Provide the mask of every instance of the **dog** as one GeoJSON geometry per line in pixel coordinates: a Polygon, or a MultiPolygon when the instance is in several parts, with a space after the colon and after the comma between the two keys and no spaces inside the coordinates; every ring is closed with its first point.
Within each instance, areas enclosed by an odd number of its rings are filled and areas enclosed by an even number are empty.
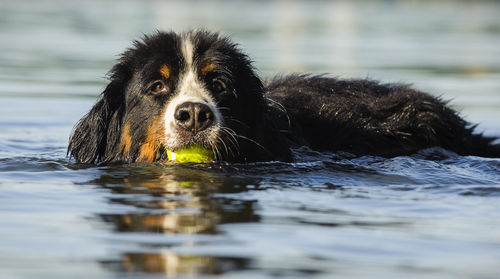
{"type": "Polygon", "coordinates": [[[143,162],[161,162],[167,160],[166,150],[176,150],[195,144],[200,145],[214,152],[217,161],[236,162],[277,161],[294,161],[292,149],[302,146],[321,151],[342,151],[357,155],[377,155],[389,157],[414,153],[421,149],[438,146],[462,155],[474,155],[488,157],[500,157],[500,146],[492,142],[497,139],[473,132],[475,127],[464,120],[442,100],[402,84],[385,84],[366,79],[342,79],[304,74],[294,74],[277,77],[265,83],[258,76],[248,56],[227,37],[207,31],[197,30],[181,33],[157,31],[154,35],[147,35],[123,53],[109,73],[110,81],[93,107],[76,125],[69,140],[68,154],[80,163],[95,164],[143,162]]]}

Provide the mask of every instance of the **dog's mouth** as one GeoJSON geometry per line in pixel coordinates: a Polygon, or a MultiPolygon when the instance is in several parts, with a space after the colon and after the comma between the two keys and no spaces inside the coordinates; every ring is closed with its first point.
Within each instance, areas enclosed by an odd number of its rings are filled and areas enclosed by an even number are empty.
{"type": "Polygon", "coordinates": [[[221,152],[219,142],[221,142],[220,125],[217,124],[200,131],[178,128],[168,134],[164,141],[158,142],[158,146],[156,148],[155,161],[161,162],[172,161],[172,157],[168,154],[173,154],[175,160],[175,154],[189,154],[194,155],[195,153],[214,154],[211,158],[211,161],[222,160],[227,156],[221,152]],[[197,147],[194,150],[193,147],[197,147]]]}
{"type": "Polygon", "coordinates": [[[219,124],[217,124],[205,130],[195,133],[183,131],[177,131],[170,136],[165,143],[159,143],[157,150],[155,161],[164,162],[171,160],[168,155],[169,152],[178,153],[195,146],[204,152],[209,152],[213,154],[211,161],[231,161],[231,158],[234,158],[238,156],[240,152],[240,146],[239,139],[242,137],[232,129],[219,124]]]}

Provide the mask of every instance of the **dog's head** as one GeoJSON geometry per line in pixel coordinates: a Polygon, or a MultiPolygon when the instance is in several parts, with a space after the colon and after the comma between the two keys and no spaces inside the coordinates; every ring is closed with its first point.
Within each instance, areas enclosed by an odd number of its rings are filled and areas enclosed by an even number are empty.
{"type": "Polygon", "coordinates": [[[266,108],[264,104],[262,82],[255,73],[248,57],[239,50],[235,44],[217,34],[201,31],[178,34],[159,32],[140,41],[135,42],[134,46],[123,54],[118,62],[110,71],[110,80],[101,97],[88,114],[83,117],[75,128],[70,140],[68,151],[78,162],[90,163],[119,161],[128,162],[151,162],[165,160],[165,149],[176,150],[196,143],[215,152],[218,160],[237,161],[253,160],[257,153],[266,154],[264,148],[260,142],[265,133],[263,113],[266,108]]]}

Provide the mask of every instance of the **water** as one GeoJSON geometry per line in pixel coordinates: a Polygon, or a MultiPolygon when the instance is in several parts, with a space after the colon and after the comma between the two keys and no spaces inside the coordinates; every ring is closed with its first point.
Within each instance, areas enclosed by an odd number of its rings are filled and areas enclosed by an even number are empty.
{"type": "Polygon", "coordinates": [[[352,157],[347,154],[319,153],[303,148],[294,152],[300,159],[294,163],[221,164],[207,165],[133,165],[92,167],[77,165],[66,157],[67,140],[74,124],[91,106],[106,84],[105,73],[131,41],[155,29],[185,30],[191,27],[202,27],[230,34],[254,60],[262,76],[268,78],[277,72],[306,71],[344,77],[360,77],[414,83],[415,87],[452,100],[451,105],[488,135],[500,136],[500,4],[493,1],[426,1],[421,3],[412,1],[337,1],[217,2],[195,1],[7,1],[0,2],[0,278],[284,278],[422,278],[497,278],[500,267],[500,159],[458,156],[442,149],[428,149],[414,155],[389,159],[369,156],[352,157]]]}

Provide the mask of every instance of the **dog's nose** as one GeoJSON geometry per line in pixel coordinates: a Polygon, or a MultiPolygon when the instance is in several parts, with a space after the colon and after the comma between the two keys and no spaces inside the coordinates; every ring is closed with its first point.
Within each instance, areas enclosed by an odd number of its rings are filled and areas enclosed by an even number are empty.
{"type": "Polygon", "coordinates": [[[185,130],[190,131],[195,133],[203,130],[209,127],[213,123],[214,119],[214,114],[208,105],[201,103],[185,102],[178,106],[174,114],[175,122],[177,126],[185,130]]]}

